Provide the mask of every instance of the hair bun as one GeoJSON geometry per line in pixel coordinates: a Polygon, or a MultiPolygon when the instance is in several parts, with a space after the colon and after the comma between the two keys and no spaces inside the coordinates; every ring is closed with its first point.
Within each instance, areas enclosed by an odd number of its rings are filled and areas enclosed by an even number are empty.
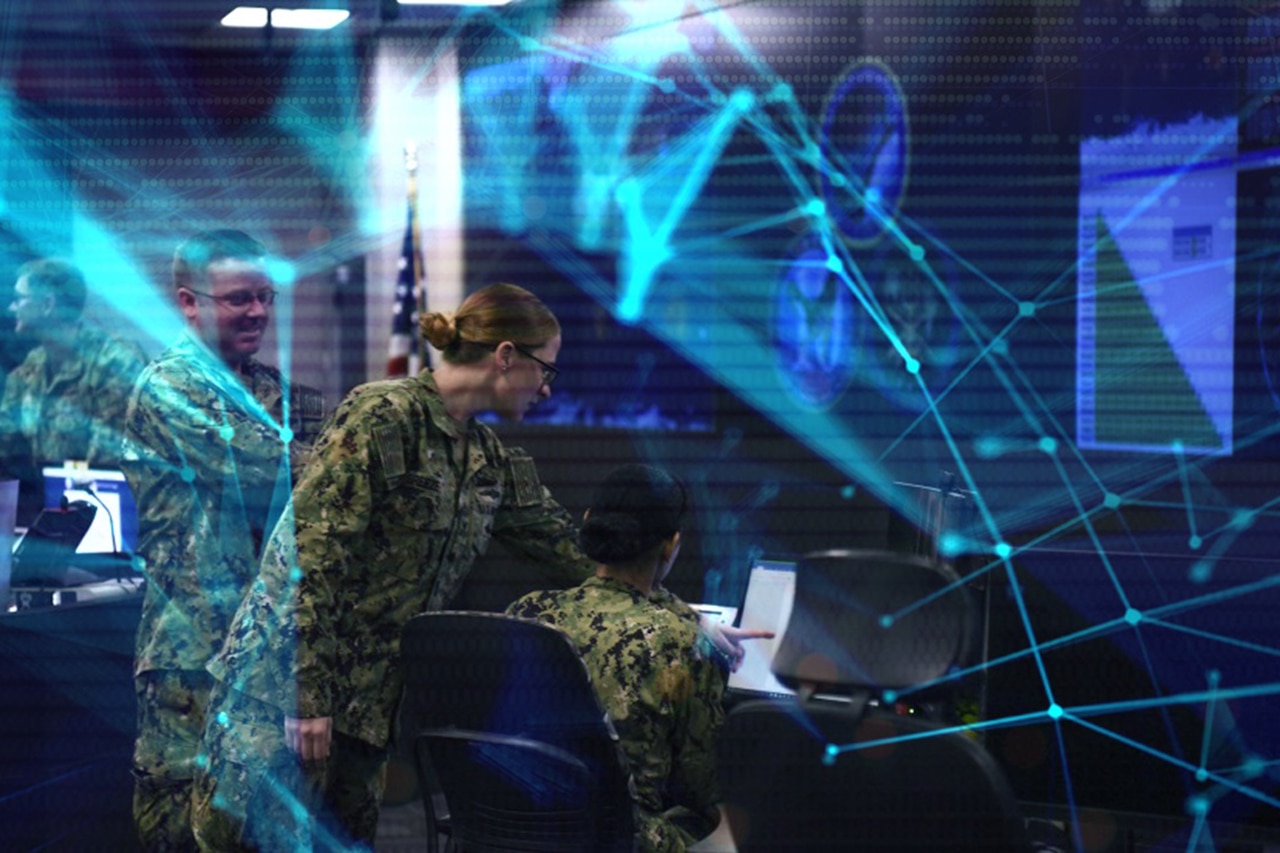
{"type": "Polygon", "coordinates": [[[422,315],[419,322],[420,333],[434,348],[444,350],[459,340],[459,334],[454,315],[441,312],[429,312],[422,315]]]}
{"type": "Polygon", "coordinates": [[[593,514],[586,519],[579,531],[579,544],[583,552],[592,559],[602,563],[608,563],[628,560],[635,557],[651,544],[645,541],[645,532],[641,520],[629,515],[612,513],[598,515],[593,514]]]}

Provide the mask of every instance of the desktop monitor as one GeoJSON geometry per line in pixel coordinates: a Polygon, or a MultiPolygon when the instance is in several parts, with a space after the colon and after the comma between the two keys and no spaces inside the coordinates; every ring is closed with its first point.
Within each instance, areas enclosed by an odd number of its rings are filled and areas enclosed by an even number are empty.
{"type": "Polygon", "coordinates": [[[137,535],[137,508],[131,492],[122,472],[115,470],[80,468],[64,466],[50,466],[43,469],[46,508],[53,509],[63,506],[63,502],[86,501],[98,509],[91,526],[76,549],[76,553],[131,553],[136,545],[137,535]]]}

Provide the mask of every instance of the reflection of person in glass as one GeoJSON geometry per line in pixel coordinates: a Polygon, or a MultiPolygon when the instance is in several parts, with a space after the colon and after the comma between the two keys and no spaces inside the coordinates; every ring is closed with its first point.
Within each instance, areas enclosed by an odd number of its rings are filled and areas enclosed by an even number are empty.
{"type": "Polygon", "coordinates": [[[600,700],[615,725],[631,771],[639,820],[640,851],[680,851],[715,828],[718,816],[714,745],[723,717],[724,670],[715,664],[716,652],[700,633],[697,613],[662,585],[678,554],[688,501],[684,484],[659,467],[632,464],[615,469],[597,487],[578,539],[585,553],[601,563],[594,576],[572,589],[531,593],[509,606],[507,613],[551,624],[567,635],[579,650],[600,700]]]}
{"type": "Polygon", "coordinates": [[[133,383],[146,362],[140,347],[96,328],[81,320],[87,295],[86,280],[79,269],[65,260],[45,259],[28,262],[19,269],[10,310],[15,317],[15,332],[37,344],[8,375],[0,405],[0,464],[9,476],[22,480],[27,502],[43,497],[38,475],[43,464],[74,460],[86,461],[93,467],[116,467],[120,457],[120,432],[133,383]]]}
{"type": "Polygon", "coordinates": [[[850,358],[852,309],[844,285],[827,269],[825,252],[807,251],[799,257],[781,283],[777,303],[777,330],[780,340],[781,366],[794,387],[808,402],[819,405],[831,402],[842,390],[850,358]]]}
{"type": "Polygon", "coordinates": [[[550,393],[561,343],[559,322],[535,295],[514,285],[497,284],[472,293],[453,315],[433,311],[420,319],[425,338],[442,353],[438,366],[415,377],[370,383],[353,390],[334,413],[293,493],[292,511],[276,527],[262,560],[261,572],[234,619],[226,645],[208,669],[218,678],[194,806],[197,840],[205,850],[295,849],[309,830],[308,808],[340,849],[368,849],[374,842],[395,714],[404,682],[397,660],[401,629],[413,614],[444,607],[454,598],[472,565],[494,539],[523,556],[558,586],[579,583],[595,566],[577,547],[575,524],[540,482],[531,456],[507,446],[474,415],[490,410],[513,422],[550,393]]]}
{"type": "Polygon", "coordinates": [[[256,360],[276,296],[268,275],[266,248],[242,231],[225,229],[198,233],[179,247],[173,261],[173,287],[188,329],[141,374],[125,423],[124,469],[139,508],[139,553],[147,581],[137,640],[134,677],[138,701],[138,732],[134,756],[134,821],[146,850],[195,850],[190,818],[190,795],[211,683],[205,667],[224,639],[231,618],[259,564],[262,542],[288,496],[291,474],[318,433],[324,404],[318,391],[287,382],[278,370],[256,360]]]}

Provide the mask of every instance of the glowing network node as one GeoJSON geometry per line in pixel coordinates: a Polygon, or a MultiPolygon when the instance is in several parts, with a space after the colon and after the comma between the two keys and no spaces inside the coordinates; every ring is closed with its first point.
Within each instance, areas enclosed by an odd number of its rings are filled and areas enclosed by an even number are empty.
{"type": "Polygon", "coordinates": [[[1210,801],[1205,797],[1200,795],[1196,795],[1188,798],[1186,806],[1188,814],[1195,816],[1202,816],[1208,813],[1210,808],[1210,801]]]}
{"type": "Polygon", "coordinates": [[[917,243],[909,244],[908,251],[908,256],[912,261],[921,262],[926,258],[926,249],[921,245],[917,243]]]}
{"type": "Polygon", "coordinates": [[[1051,455],[1057,453],[1058,445],[1057,440],[1046,435],[1039,440],[1038,445],[1041,451],[1051,455]]]}
{"type": "Polygon", "coordinates": [[[1108,492],[1104,497],[1104,506],[1109,509],[1114,510],[1121,506],[1122,500],[1118,494],[1108,492]]]}
{"type": "Polygon", "coordinates": [[[1124,618],[1126,622],[1132,626],[1136,626],[1143,618],[1143,614],[1138,610],[1130,607],[1126,612],[1124,618]]]}
{"type": "Polygon", "coordinates": [[[958,556],[961,552],[963,544],[963,539],[960,535],[953,531],[946,531],[939,539],[939,550],[942,555],[946,557],[953,557],[958,556]]]}
{"type": "Polygon", "coordinates": [[[854,484],[847,484],[841,488],[840,493],[841,498],[845,500],[851,500],[857,495],[857,486],[854,484]]]}
{"type": "Polygon", "coordinates": [[[841,259],[831,254],[827,259],[825,265],[828,270],[838,274],[844,272],[845,267],[841,259]]]}
{"type": "Polygon", "coordinates": [[[658,87],[661,92],[669,94],[675,91],[676,87],[674,82],[669,78],[661,78],[658,82],[658,87]]]}
{"type": "Polygon", "coordinates": [[[994,553],[1002,559],[1007,559],[1013,552],[1012,546],[1006,542],[998,542],[994,547],[994,553]]]}
{"type": "Polygon", "coordinates": [[[303,574],[300,568],[294,566],[289,573],[289,578],[292,583],[298,583],[302,580],[303,574]]]}
{"type": "Polygon", "coordinates": [[[229,425],[223,425],[218,432],[220,437],[225,441],[229,442],[234,438],[235,432],[234,428],[229,425]]]}
{"type": "Polygon", "coordinates": [[[913,357],[908,357],[905,361],[905,367],[908,373],[915,375],[919,373],[921,365],[919,361],[913,357]]]}
{"type": "Polygon", "coordinates": [[[897,692],[892,689],[887,689],[882,692],[882,697],[885,703],[891,704],[897,701],[897,692]]]}
{"type": "Polygon", "coordinates": [[[1189,577],[1192,582],[1199,584],[1205,583],[1212,577],[1212,565],[1206,560],[1198,560],[1192,566],[1189,572],[1189,577]]]}
{"type": "Polygon", "coordinates": [[[826,205],[822,200],[815,198],[809,201],[804,205],[803,209],[806,214],[815,218],[820,218],[824,216],[826,211],[826,205]]]}
{"type": "Polygon", "coordinates": [[[1036,311],[1036,307],[1034,303],[1026,301],[1019,302],[1019,314],[1021,317],[1028,318],[1034,316],[1036,311]]]}
{"type": "Polygon", "coordinates": [[[225,711],[220,711],[216,716],[217,723],[223,727],[227,727],[230,721],[229,714],[225,711]]]}
{"type": "Polygon", "coordinates": [[[978,456],[985,459],[995,458],[1003,454],[1005,447],[1005,442],[1001,439],[995,436],[982,436],[975,440],[974,445],[974,449],[978,456]]]}
{"type": "Polygon", "coordinates": [[[1047,708],[1046,713],[1050,719],[1057,720],[1064,716],[1064,710],[1057,703],[1053,703],[1047,708]]]}
{"type": "Polygon", "coordinates": [[[195,477],[194,472],[190,467],[184,466],[179,470],[179,476],[182,481],[189,484],[193,482],[195,477]]]}
{"type": "Polygon", "coordinates": [[[888,614],[880,615],[878,622],[880,626],[885,629],[891,628],[894,623],[894,619],[892,615],[888,614]]]}
{"type": "Polygon", "coordinates": [[[1194,535],[1188,538],[1188,547],[1193,550],[1197,550],[1202,547],[1203,541],[1201,537],[1197,535],[1194,535]]]}
{"type": "Polygon", "coordinates": [[[279,435],[282,441],[287,444],[293,440],[294,436],[292,429],[286,426],[281,428],[279,431],[279,435]]]}
{"type": "Polygon", "coordinates": [[[296,281],[297,277],[297,269],[294,264],[286,260],[278,258],[273,258],[267,264],[267,271],[272,282],[283,288],[291,287],[296,281]]]}
{"type": "Polygon", "coordinates": [[[823,761],[824,765],[830,766],[834,765],[839,752],[839,747],[833,744],[828,744],[824,751],[823,761]]]}

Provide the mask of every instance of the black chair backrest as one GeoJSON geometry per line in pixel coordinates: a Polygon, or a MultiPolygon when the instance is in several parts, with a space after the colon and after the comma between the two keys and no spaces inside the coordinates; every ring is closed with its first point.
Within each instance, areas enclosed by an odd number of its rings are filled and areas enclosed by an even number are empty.
{"type": "MultiPolygon", "coordinates": [[[[420,614],[409,621],[402,633],[401,657],[407,683],[400,724],[412,739],[425,732],[462,731],[535,742],[580,761],[590,778],[594,826],[591,850],[630,850],[633,842],[634,818],[626,758],[574,644],[562,633],[548,625],[497,614],[449,611],[420,614]]],[[[436,768],[456,838],[468,834],[457,802],[463,794],[449,789],[448,774],[436,768]]],[[[430,778],[432,768],[419,767],[422,776],[430,778]]]]}
{"type": "Polygon", "coordinates": [[[909,716],[875,713],[860,717],[833,703],[760,700],[737,705],[728,715],[718,743],[718,765],[726,811],[739,853],[786,850],[949,851],[956,853],[1028,853],[1030,847],[1014,796],[1001,772],[981,746],[967,736],[909,716]]]}
{"type": "Polygon", "coordinates": [[[970,594],[951,570],[918,556],[873,551],[830,551],[807,554],[798,560],[794,606],[772,666],[780,682],[796,690],[803,683],[816,684],[823,693],[876,693],[933,683],[966,659],[975,614],[970,594]]]}

